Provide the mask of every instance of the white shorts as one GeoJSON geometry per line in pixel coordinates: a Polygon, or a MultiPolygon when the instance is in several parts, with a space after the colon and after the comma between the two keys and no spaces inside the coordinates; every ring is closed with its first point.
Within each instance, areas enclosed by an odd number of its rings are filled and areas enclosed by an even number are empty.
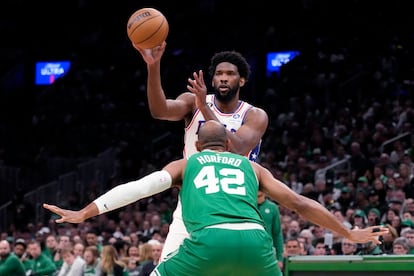
{"type": "Polygon", "coordinates": [[[178,198],[177,206],[173,214],[173,219],[171,225],[170,225],[168,234],[164,243],[160,259],[165,261],[166,256],[172,252],[178,249],[182,243],[184,239],[190,237],[185,227],[184,223],[182,219],[182,209],[180,199],[178,198]]]}

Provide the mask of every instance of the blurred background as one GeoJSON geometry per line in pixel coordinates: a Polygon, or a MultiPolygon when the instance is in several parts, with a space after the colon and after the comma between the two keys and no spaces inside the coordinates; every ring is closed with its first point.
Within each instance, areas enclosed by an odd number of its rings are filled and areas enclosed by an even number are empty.
{"type": "MultiPolygon", "coordinates": [[[[134,11],[143,7],[156,7],[167,17],[170,27],[166,50],[162,62],[162,81],[168,97],[173,98],[186,90],[187,80],[195,70],[207,69],[213,53],[224,50],[240,51],[250,63],[253,73],[247,87],[242,92],[241,98],[265,109],[269,113],[270,125],[264,139],[261,162],[271,168],[275,175],[290,183],[289,175],[295,174],[303,184],[313,183],[318,169],[330,167],[321,171],[331,191],[344,174],[351,182],[371,172],[383,153],[390,155],[397,147],[394,142],[398,141],[402,155],[412,156],[414,63],[413,46],[414,40],[413,19],[408,1],[337,1],[319,0],[265,1],[221,1],[209,0],[187,1],[102,1],[90,0],[68,1],[44,1],[4,0],[1,5],[0,28],[2,36],[0,50],[0,192],[1,232],[10,232],[17,227],[26,228],[29,222],[36,231],[48,222],[49,216],[43,212],[40,203],[47,202],[78,208],[114,185],[137,178],[181,156],[183,128],[183,122],[163,122],[151,118],[146,99],[146,65],[131,45],[126,34],[126,22],[134,11]],[[65,65],[61,78],[46,76],[46,83],[37,83],[36,75],[46,62],[57,62],[65,65]],[[363,165],[350,162],[352,142],[358,142],[367,161],[363,165]],[[297,166],[298,156],[305,157],[307,166],[304,174],[297,166]],[[328,167],[344,159],[339,166],[328,167]],[[268,63],[281,66],[268,68],[268,63]]],[[[394,165],[396,174],[403,157],[399,156],[394,165]]],[[[408,198],[413,189],[406,188],[408,198]]]]}

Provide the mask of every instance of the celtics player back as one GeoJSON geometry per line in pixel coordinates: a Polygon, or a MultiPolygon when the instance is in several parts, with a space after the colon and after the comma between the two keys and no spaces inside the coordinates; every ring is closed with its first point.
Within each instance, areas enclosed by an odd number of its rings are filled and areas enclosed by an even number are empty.
{"type": "Polygon", "coordinates": [[[246,157],[228,152],[218,152],[207,150],[194,154],[188,159],[183,182],[179,195],[182,203],[182,213],[186,228],[189,233],[211,225],[226,223],[237,223],[250,222],[263,224],[257,205],[257,198],[258,184],[257,179],[249,160],[246,157]],[[193,210],[200,210],[194,213],[193,210]]]}

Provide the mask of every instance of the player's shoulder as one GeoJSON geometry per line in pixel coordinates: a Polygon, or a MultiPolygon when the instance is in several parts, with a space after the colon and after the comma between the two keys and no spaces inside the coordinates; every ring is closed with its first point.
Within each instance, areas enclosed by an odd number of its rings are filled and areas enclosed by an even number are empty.
{"type": "Polygon", "coordinates": [[[259,120],[267,124],[269,119],[268,116],[267,112],[263,109],[259,107],[255,106],[251,106],[246,114],[246,119],[250,118],[254,118],[255,120],[259,120]]]}
{"type": "Polygon", "coordinates": [[[246,105],[248,105],[251,110],[256,110],[258,112],[262,112],[266,113],[264,109],[254,104],[249,102],[243,101],[246,105]]]}

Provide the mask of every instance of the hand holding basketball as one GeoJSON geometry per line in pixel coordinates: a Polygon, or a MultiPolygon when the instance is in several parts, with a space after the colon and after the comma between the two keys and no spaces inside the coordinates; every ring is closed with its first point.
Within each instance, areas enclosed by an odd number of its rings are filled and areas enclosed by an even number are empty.
{"type": "Polygon", "coordinates": [[[161,45],[166,39],[168,35],[169,31],[169,26],[168,22],[166,18],[159,10],[152,8],[143,8],[134,12],[130,17],[127,24],[127,33],[129,38],[134,45],[140,48],[145,49],[150,49],[161,45]]]}

